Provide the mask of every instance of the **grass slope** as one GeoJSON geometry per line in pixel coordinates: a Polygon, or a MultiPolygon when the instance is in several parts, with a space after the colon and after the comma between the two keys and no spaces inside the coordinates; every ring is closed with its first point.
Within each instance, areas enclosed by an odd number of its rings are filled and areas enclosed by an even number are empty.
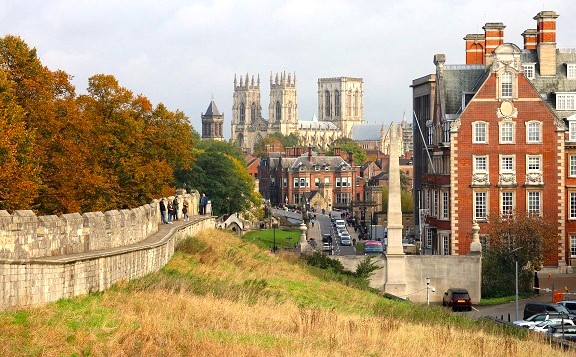
{"type": "Polygon", "coordinates": [[[132,282],[124,282],[102,293],[61,301],[38,308],[0,314],[0,356],[68,356],[72,355],[117,356],[149,355],[154,356],[402,356],[566,356],[567,352],[554,349],[538,338],[508,328],[471,320],[443,309],[390,301],[372,292],[345,285],[326,272],[303,264],[293,254],[275,255],[228,233],[212,230],[185,241],[168,265],[158,272],[132,282]]]}

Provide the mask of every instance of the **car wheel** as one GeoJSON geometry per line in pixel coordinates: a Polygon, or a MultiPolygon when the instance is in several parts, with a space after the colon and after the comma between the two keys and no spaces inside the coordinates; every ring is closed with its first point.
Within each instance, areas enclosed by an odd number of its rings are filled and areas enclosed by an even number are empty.
{"type": "Polygon", "coordinates": [[[468,307],[467,311],[468,309],[468,311],[472,311],[472,307],[470,307],[472,306],[468,307]]]}

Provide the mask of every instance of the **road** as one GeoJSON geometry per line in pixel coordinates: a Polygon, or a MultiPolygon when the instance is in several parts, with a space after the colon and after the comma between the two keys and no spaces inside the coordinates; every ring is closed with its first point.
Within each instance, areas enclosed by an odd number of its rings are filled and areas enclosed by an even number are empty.
{"type": "MultiPolygon", "coordinates": [[[[333,251],[334,255],[355,255],[356,253],[354,246],[342,246],[333,229],[332,223],[328,214],[316,213],[316,222],[314,227],[310,227],[309,237],[317,240],[319,249],[321,247],[322,241],[322,236],[325,234],[331,234],[333,238],[333,251]]],[[[302,222],[302,213],[287,211],[280,209],[273,209],[273,213],[283,216],[293,223],[298,223],[302,222]]],[[[352,227],[347,227],[349,233],[352,239],[358,240],[358,234],[354,231],[352,227]]],[[[337,211],[336,214],[340,215],[337,211]]]]}

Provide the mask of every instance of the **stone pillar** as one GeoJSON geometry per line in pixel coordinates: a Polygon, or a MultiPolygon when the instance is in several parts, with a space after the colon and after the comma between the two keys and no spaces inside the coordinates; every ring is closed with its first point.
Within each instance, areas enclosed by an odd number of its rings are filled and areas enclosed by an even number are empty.
{"type": "Polygon", "coordinates": [[[303,221],[299,227],[300,232],[301,230],[300,239],[300,250],[302,254],[311,254],[312,252],[312,248],[309,244],[307,240],[307,229],[306,225],[303,221]]]}
{"type": "Polygon", "coordinates": [[[401,200],[400,172],[399,165],[399,151],[397,143],[397,131],[391,129],[390,143],[389,178],[388,217],[388,243],[386,257],[387,262],[386,279],[384,286],[385,292],[398,296],[405,296],[406,292],[405,271],[405,255],[403,251],[402,238],[402,231],[403,227],[402,223],[401,200]]]}

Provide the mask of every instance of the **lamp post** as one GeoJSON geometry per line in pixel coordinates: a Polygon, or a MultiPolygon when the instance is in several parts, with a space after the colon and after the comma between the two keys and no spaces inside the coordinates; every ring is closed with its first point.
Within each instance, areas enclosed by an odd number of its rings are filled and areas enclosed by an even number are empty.
{"type": "Polygon", "coordinates": [[[276,239],[275,235],[276,225],[275,223],[272,224],[273,228],[273,253],[277,252],[276,251],[276,239]]]}
{"type": "MultiPolygon", "coordinates": [[[[517,256],[518,255],[514,254],[515,266],[515,307],[516,321],[520,320],[519,319],[519,311],[518,302],[519,298],[518,279],[518,261],[517,256]]],[[[523,247],[517,247],[510,252],[513,253],[522,248],[523,247]]]]}

